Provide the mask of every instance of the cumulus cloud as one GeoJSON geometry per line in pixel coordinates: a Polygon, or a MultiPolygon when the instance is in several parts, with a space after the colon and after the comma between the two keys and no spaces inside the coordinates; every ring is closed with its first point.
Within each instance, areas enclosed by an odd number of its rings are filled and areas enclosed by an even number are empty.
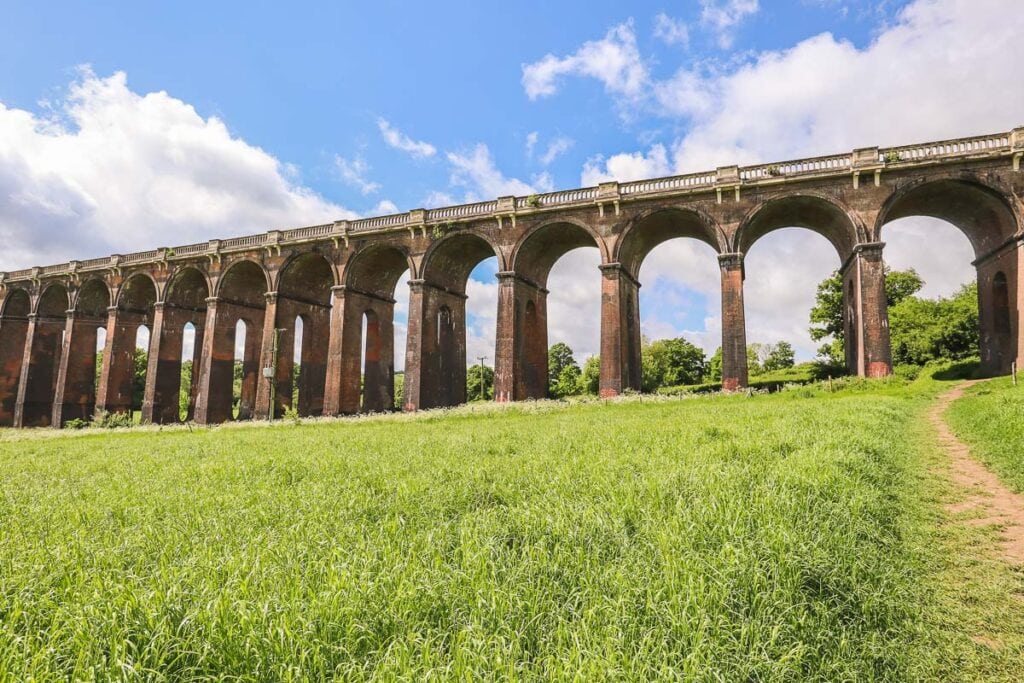
{"type": "Polygon", "coordinates": [[[537,62],[523,65],[522,83],[527,95],[531,99],[553,95],[557,92],[559,79],[568,75],[592,77],[602,82],[610,94],[632,98],[641,94],[648,80],[648,70],[639,52],[632,21],[611,28],[603,39],[585,42],[575,53],[564,57],[558,57],[550,53],[537,62]]]}
{"type": "Polygon", "coordinates": [[[406,152],[415,158],[425,158],[434,156],[437,150],[432,144],[422,141],[417,141],[393,127],[391,123],[383,118],[378,118],[377,125],[387,145],[395,149],[406,152]]]}
{"type": "Polygon", "coordinates": [[[544,192],[552,190],[553,184],[550,174],[541,174],[532,178],[532,184],[515,178],[508,178],[498,169],[487,145],[481,143],[464,152],[450,152],[446,155],[451,168],[450,181],[453,186],[465,188],[467,202],[479,201],[500,196],[517,195],[526,195],[536,192],[544,192]]]}
{"type": "Polygon", "coordinates": [[[724,49],[730,49],[734,41],[734,33],[739,24],[748,17],[756,13],[759,9],[759,0],[701,0],[701,23],[715,32],[719,46],[724,49]]]}
{"type": "Polygon", "coordinates": [[[898,144],[1004,130],[1020,124],[1024,110],[1024,88],[1006,87],[1018,78],[1017,65],[1024,63],[1024,43],[1019,37],[1024,27],[1024,13],[1007,11],[1000,3],[979,3],[968,0],[917,0],[902,10],[893,23],[862,49],[826,33],[805,40],[788,49],[763,53],[729,73],[704,75],[683,71],[654,90],[663,115],[689,117],[693,127],[674,147],[677,170],[699,170],[729,163],[779,159],[843,151],[862,146],[898,144]]]}
{"type": "MultiPolygon", "coordinates": [[[[1018,65],[1024,62],[1024,16],[997,3],[981,4],[967,0],[917,0],[907,5],[862,48],[824,32],[785,49],[760,52],[734,64],[679,70],[666,80],[646,80],[642,94],[628,101],[637,111],[684,122],[686,132],[668,145],[587,160],[581,178],[583,185],[710,169],[732,163],[754,163],[846,151],[861,146],[897,144],[1007,130],[1024,122],[1024,89],[1006,87],[1018,78],[1018,65]]],[[[824,238],[796,229],[777,232],[757,242],[747,257],[746,304],[749,341],[773,342],[784,338],[794,343],[801,358],[812,357],[815,346],[807,336],[808,315],[817,283],[839,264],[837,255],[824,238]]],[[[885,229],[886,261],[896,268],[916,267],[926,281],[925,296],[947,295],[973,276],[971,247],[955,228],[939,221],[919,217],[893,223],[885,229]]],[[[672,322],[672,309],[654,297],[645,311],[644,330],[658,336],[680,332],[718,345],[718,299],[708,299],[704,329],[688,329],[672,322]]],[[[659,280],[698,289],[701,285],[675,271],[649,274],[645,266],[640,278],[649,287],[659,280]]],[[[679,261],[696,258],[697,244],[685,240],[658,248],[648,259],[657,259],[664,249],[679,261]]],[[[705,20],[726,29],[730,15],[709,13],[705,20]]],[[[713,291],[719,287],[717,274],[708,280],[713,291]]]]}
{"type": "Polygon", "coordinates": [[[655,17],[654,36],[668,45],[679,45],[685,47],[689,45],[689,30],[686,23],[671,17],[664,13],[660,13],[655,17]]]}
{"type": "Polygon", "coordinates": [[[669,175],[671,168],[666,149],[663,144],[654,144],[647,153],[640,152],[615,154],[608,158],[599,155],[586,160],[581,177],[582,186],[593,186],[602,182],[615,181],[623,182],[647,178],[669,175]]]}
{"type": "Polygon", "coordinates": [[[9,269],[167,245],[168,240],[178,244],[356,216],[352,212],[327,201],[297,181],[295,171],[263,150],[233,136],[220,118],[200,116],[192,106],[163,92],[140,94],[129,89],[124,72],[101,78],[84,68],[52,111],[32,112],[0,105],[0,235],[5,245],[0,267],[9,269]]]}
{"type": "Polygon", "coordinates": [[[369,166],[362,157],[357,157],[350,159],[337,155],[335,158],[335,164],[342,179],[348,184],[356,188],[365,195],[377,192],[380,188],[379,184],[368,179],[369,166]]]}

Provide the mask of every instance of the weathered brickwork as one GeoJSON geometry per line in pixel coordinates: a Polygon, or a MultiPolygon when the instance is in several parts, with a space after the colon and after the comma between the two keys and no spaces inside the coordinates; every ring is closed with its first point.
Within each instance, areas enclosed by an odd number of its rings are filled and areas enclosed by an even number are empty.
{"type": "Polygon", "coordinates": [[[1024,215],[1024,131],[888,149],[870,148],[833,156],[580,189],[302,228],[0,274],[0,425],[55,426],[102,411],[123,412],[132,408],[133,349],[140,324],[151,332],[142,414],[144,421],[162,423],[191,419],[201,423],[279,416],[291,408],[303,416],[389,410],[394,404],[394,354],[405,353],[404,408],[410,410],[454,405],[466,400],[466,285],[471,270],[485,258],[498,258],[498,298],[494,392],[499,402],[539,398],[547,392],[547,280],[555,261],[572,249],[591,245],[600,251],[601,396],[611,396],[641,387],[639,273],[646,254],[666,240],[685,237],[703,241],[717,251],[721,275],[723,383],[728,390],[747,385],[743,257],[762,236],[783,227],[802,227],[825,236],[834,246],[842,263],[847,367],[864,376],[884,376],[891,370],[883,265],[885,224],[909,216],[933,216],[957,225],[972,243],[978,275],[982,361],[989,373],[1004,372],[1024,355],[1019,312],[1024,215]],[[191,397],[183,417],[179,404],[184,326],[196,329],[191,397]],[[393,348],[394,295],[398,286],[410,287],[407,348],[393,348]],[[293,376],[293,350],[299,319],[302,323],[301,374],[293,376]],[[234,402],[236,345],[243,348],[240,401],[234,402]],[[94,349],[101,329],[107,334],[97,387],[94,349]]]}

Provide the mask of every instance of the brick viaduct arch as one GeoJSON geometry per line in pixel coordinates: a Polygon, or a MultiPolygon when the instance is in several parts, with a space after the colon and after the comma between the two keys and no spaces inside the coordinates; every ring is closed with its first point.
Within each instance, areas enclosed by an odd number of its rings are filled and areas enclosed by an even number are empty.
{"type": "Polygon", "coordinates": [[[865,148],[846,154],[588,188],[314,226],[0,274],[0,425],[60,425],[74,418],[89,418],[96,408],[119,413],[131,409],[131,361],[140,325],[151,331],[142,418],[149,422],[178,422],[185,328],[194,330],[190,416],[202,423],[280,415],[289,407],[304,415],[384,411],[394,405],[394,354],[405,352],[405,409],[451,406],[466,400],[466,284],[471,271],[485,259],[497,259],[496,399],[506,401],[542,397],[547,391],[547,285],[551,268],[567,251],[595,246],[600,254],[601,392],[605,397],[640,387],[639,272],[646,256],[660,244],[675,237],[700,240],[718,253],[722,294],[723,385],[742,388],[747,380],[743,294],[745,254],[765,235],[785,227],[805,228],[823,235],[834,246],[842,264],[848,368],[875,377],[891,371],[882,255],[884,226],[896,219],[917,215],[941,218],[962,229],[974,248],[979,287],[981,359],[987,372],[1003,372],[1024,357],[1019,311],[1024,214],[1024,128],[1007,133],[889,149],[865,148]],[[405,350],[393,348],[395,294],[399,286],[409,286],[408,340],[405,350]],[[96,341],[101,327],[107,332],[99,385],[94,389],[96,341]],[[243,369],[236,413],[232,389],[237,351],[243,369]],[[296,355],[302,367],[298,378],[292,371],[296,355]]]}

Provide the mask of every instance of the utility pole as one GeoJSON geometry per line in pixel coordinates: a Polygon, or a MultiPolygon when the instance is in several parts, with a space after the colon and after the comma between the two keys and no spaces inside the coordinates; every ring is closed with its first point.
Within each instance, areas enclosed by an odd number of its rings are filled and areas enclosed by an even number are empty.
{"type": "Polygon", "coordinates": [[[477,358],[479,362],[479,367],[481,390],[481,395],[480,397],[482,401],[486,401],[486,376],[484,372],[485,367],[484,362],[487,358],[487,356],[481,356],[477,358]]]}

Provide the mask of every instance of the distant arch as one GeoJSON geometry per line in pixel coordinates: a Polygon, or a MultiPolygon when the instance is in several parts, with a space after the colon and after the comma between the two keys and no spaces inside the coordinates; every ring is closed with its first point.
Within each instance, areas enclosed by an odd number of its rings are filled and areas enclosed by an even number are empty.
{"type": "Polygon", "coordinates": [[[692,238],[707,244],[718,253],[728,252],[728,243],[724,234],[711,217],[696,209],[685,207],[661,207],[644,212],[628,221],[623,229],[614,249],[613,260],[621,264],[632,277],[637,278],[644,259],[656,247],[669,240],[679,238],[692,238]]]}
{"type": "Polygon", "coordinates": [[[733,241],[734,250],[746,254],[758,240],[771,232],[788,227],[804,228],[822,235],[835,247],[841,262],[847,258],[857,244],[867,241],[865,228],[847,209],[832,199],[817,194],[801,194],[768,199],[754,207],[741,222],[733,241]]]}
{"type": "Polygon", "coordinates": [[[570,251],[584,247],[595,247],[600,251],[602,263],[609,261],[609,254],[605,242],[595,230],[584,222],[573,219],[560,219],[541,224],[531,230],[518,241],[513,250],[511,260],[511,269],[519,275],[528,279],[540,287],[545,287],[552,267],[563,256],[570,251]]]}

